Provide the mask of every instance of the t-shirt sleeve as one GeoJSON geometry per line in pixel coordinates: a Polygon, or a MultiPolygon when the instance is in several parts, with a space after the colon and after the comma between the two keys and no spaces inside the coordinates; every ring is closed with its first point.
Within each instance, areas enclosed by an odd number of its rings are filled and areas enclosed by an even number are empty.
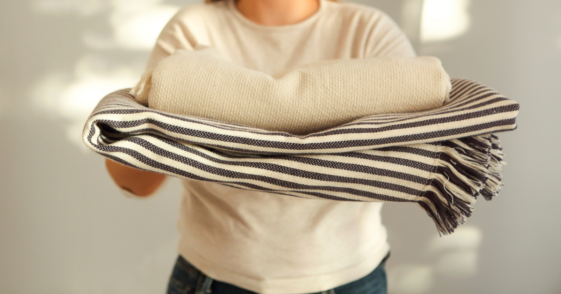
{"type": "Polygon", "coordinates": [[[411,43],[405,34],[401,29],[394,21],[394,20],[385,13],[378,10],[379,14],[373,19],[370,32],[366,39],[364,52],[366,57],[392,56],[397,57],[416,57],[416,54],[411,43]]]}
{"type": "Polygon", "coordinates": [[[173,16],[170,20],[164,27],[159,35],[151,52],[146,68],[147,69],[155,68],[158,63],[163,59],[174,53],[176,50],[181,49],[193,50],[197,43],[196,38],[189,28],[186,14],[184,10],[180,10],[177,14],[173,16]]]}

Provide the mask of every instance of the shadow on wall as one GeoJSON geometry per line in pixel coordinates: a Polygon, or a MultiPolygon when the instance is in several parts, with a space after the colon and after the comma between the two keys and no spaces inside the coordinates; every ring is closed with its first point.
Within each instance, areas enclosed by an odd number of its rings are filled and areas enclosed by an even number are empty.
{"type": "Polygon", "coordinates": [[[111,34],[99,34],[88,31],[84,32],[82,40],[84,44],[91,49],[105,50],[114,49],[137,50],[148,51],[152,49],[154,41],[164,25],[171,17],[176,12],[179,7],[171,5],[162,4],[163,0],[140,0],[132,2],[124,0],[76,0],[72,1],[64,0],[36,0],[32,5],[32,9],[35,13],[48,15],[71,14],[78,14],[84,16],[89,16],[109,12],[109,16],[108,21],[112,29],[111,34]]]}
{"type": "Polygon", "coordinates": [[[88,116],[99,100],[108,93],[119,89],[131,87],[138,81],[146,61],[143,57],[136,60],[115,62],[114,56],[126,52],[143,52],[147,53],[151,50],[158,35],[162,28],[180,7],[164,4],[159,0],[137,0],[132,6],[130,1],[120,0],[36,0],[32,5],[32,13],[55,17],[66,14],[76,14],[84,17],[101,14],[106,15],[107,26],[109,30],[101,32],[85,29],[82,34],[81,42],[86,49],[83,54],[75,63],[74,72],[51,72],[44,75],[32,88],[31,96],[36,107],[47,113],[56,115],[68,121],[66,130],[69,141],[75,144],[85,152],[87,151],[81,140],[81,134],[83,126],[88,116]]]}
{"type": "Polygon", "coordinates": [[[412,264],[401,264],[388,268],[388,288],[391,293],[410,294],[425,294],[430,292],[434,285],[437,278],[448,279],[465,279],[473,276],[477,273],[478,252],[482,239],[482,235],[481,230],[473,226],[465,225],[455,230],[454,234],[441,237],[436,234],[419,254],[423,255],[427,255],[432,262],[412,264]]]}
{"type": "Polygon", "coordinates": [[[99,54],[87,54],[75,63],[74,73],[50,73],[44,76],[33,88],[32,97],[36,106],[47,112],[61,117],[68,121],[66,130],[68,139],[82,148],[87,150],[80,137],[86,119],[99,100],[107,94],[121,88],[129,87],[137,81],[137,71],[128,66],[111,64],[99,54]]]}

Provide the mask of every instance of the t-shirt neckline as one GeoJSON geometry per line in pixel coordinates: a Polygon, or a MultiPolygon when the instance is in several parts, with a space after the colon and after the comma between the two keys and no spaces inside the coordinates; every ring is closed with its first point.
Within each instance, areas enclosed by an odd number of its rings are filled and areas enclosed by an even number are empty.
{"type": "Polygon", "coordinates": [[[243,23],[253,28],[261,30],[276,31],[283,30],[298,29],[306,26],[315,21],[322,14],[325,9],[325,5],[324,0],[319,0],[319,6],[315,13],[303,20],[299,22],[292,24],[273,26],[259,24],[249,19],[240,12],[235,5],[234,0],[226,0],[228,8],[235,16],[238,19],[243,23]]]}

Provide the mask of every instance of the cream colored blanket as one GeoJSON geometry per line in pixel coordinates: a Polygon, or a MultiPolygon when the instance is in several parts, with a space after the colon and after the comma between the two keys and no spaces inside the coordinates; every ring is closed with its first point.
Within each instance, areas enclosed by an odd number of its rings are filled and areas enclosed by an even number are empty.
{"type": "Polygon", "coordinates": [[[450,79],[437,58],[431,57],[402,58],[390,57],[323,61],[285,70],[272,76],[258,71],[245,68],[223,60],[214,48],[206,46],[198,46],[194,51],[180,50],[160,62],[156,68],[143,74],[142,80],[131,92],[139,103],[164,112],[201,117],[273,131],[284,131],[298,136],[332,128],[368,115],[415,112],[438,108],[448,101],[451,88],[450,79]]]}

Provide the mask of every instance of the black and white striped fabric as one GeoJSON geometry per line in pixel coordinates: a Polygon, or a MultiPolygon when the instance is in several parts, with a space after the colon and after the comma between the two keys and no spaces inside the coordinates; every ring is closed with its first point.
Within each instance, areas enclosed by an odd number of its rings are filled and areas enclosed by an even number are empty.
{"type": "Polygon", "coordinates": [[[431,111],[368,116],[331,129],[302,136],[260,129],[214,120],[168,113],[148,108],[136,102],[127,90],[116,91],[103,98],[93,111],[84,128],[83,139],[86,145],[99,154],[123,164],[146,170],[187,179],[216,182],[232,187],[273,193],[306,198],[320,198],[337,201],[390,201],[418,203],[435,222],[440,233],[449,234],[471,214],[473,204],[479,194],[489,200],[498,193],[502,185],[501,181],[502,149],[495,133],[515,130],[519,105],[486,86],[468,80],[454,79],[450,103],[431,111]]]}

